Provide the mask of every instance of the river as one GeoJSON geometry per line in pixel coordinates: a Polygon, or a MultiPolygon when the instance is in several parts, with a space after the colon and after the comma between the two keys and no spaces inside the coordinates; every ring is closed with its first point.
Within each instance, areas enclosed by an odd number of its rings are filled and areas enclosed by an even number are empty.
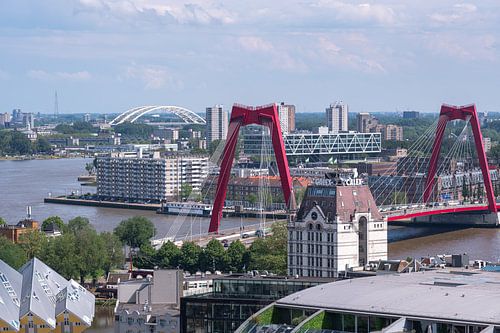
{"type": "MultiPolygon", "coordinates": [[[[0,214],[9,224],[16,223],[25,216],[26,206],[31,206],[33,218],[40,221],[49,216],[58,215],[66,221],[77,216],[83,216],[89,219],[92,225],[99,231],[111,231],[122,220],[132,216],[141,215],[150,219],[155,225],[158,237],[163,237],[173,224],[180,224],[178,217],[156,214],[150,211],[146,211],[52,204],[43,203],[43,198],[49,195],[55,196],[69,193],[74,191],[95,192],[95,187],[81,187],[76,178],[85,173],[85,165],[91,159],[61,159],[55,160],[0,161],[0,196],[2,203],[0,207],[0,214]]],[[[431,230],[423,228],[389,227],[389,259],[396,259],[448,253],[453,254],[467,252],[471,259],[482,259],[496,262],[500,260],[500,229],[472,229],[452,230],[444,228],[435,228],[431,230]],[[411,238],[403,241],[397,240],[411,238]]],[[[112,308],[103,308],[97,307],[93,327],[86,332],[105,333],[113,332],[113,317],[112,308]]],[[[208,226],[208,219],[198,219],[192,224],[188,218],[182,223],[178,235],[206,233],[208,226]]],[[[221,228],[237,228],[241,225],[248,225],[258,223],[256,219],[245,219],[233,218],[224,220],[221,228]]]]}
{"type": "MultiPolygon", "coordinates": [[[[180,229],[175,234],[180,238],[206,233],[208,229],[209,222],[207,218],[195,218],[179,217],[157,214],[153,211],[149,211],[94,207],[53,204],[43,202],[44,197],[61,195],[73,192],[95,192],[95,187],[81,186],[77,180],[77,176],[85,174],[85,164],[92,161],[90,159],[54,159],[50,160],[0,161],[0,197],[2,201],[0,208],[0,215],[10,224],[16,223],[26,216],[26,207],[31,205],[33,219],[41,221],[50,216],[55,215],[60,216],[65,222],[77,216],[85,216],[98,232],[111,231],[123,220],[133,216],[145,216],[154,223],[156,230],[156,238],[164,238],[172,226],[180,229]]],[[[259,223],[257,219],[243,219],[242,218],[225,218],[221,226],[221,230],[233,228],[239,229],[240,225],[247,226],[259,223]]]]}

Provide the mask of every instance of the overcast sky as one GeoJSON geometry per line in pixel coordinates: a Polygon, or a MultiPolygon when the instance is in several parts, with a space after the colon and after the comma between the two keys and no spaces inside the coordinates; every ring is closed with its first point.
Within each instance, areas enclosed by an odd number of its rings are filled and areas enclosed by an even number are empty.
{"type": "Polygon", "coordinates": [[[477,103],[479,110],[500,111],[499,91],[500,87],[500,0],[465,2],[444,0],[414,1],[387,1],[285,0],[184,1],[142,0],[2,0],[0,6],[0,111],[7,111],[19,107],[27,111],[53,113],[54,91],[58,91],[60,112],[119,112],[138,105],[158,104],[183,106],[197,112],[204,110],[205,106],[220,103],[229,106],[235,102],[253,105],[284,101],[295,104],[300,112],[322,111],[331,101],[342,100],[348,103],[352,111],[438,110],[441,103],[460,104],[477,103]]]}

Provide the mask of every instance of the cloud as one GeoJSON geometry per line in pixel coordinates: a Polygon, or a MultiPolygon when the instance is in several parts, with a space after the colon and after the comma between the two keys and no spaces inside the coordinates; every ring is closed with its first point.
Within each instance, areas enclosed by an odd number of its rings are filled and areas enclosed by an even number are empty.
{"type": "Polygon", "coordinates": [[[238,44],[246,51],[259,55],[263,63],[267,66],[271,65],[272,68],[293,72],[298,72],[302,73],[307,71],[308,69],[306,64],[298,58],[291,55],[286,44],[276,46],[269,41],[257,36],[242,36],[237,39],[238,44]]]}
{"type": "Polygon", "coordinates": [[[89,72],[85,71],[71,72],[49,72],[42,70],[31,70],[26,74],[31,78],[41,80],[55,80],[78,81],[85,81],[90,80],[92,76],[89,72]]]}
{"type": "Polygon", "coordinates": [[[322,9],[332,9],[336,19],[340,20],[361,21],[372,21],[380,24],[389,25],[396,22],[396,14],[393,8],[386,5],[365,3],[357,4],[332,0],[320,0],[312,6],[322,9]]]}
{"type": "Polygon", "coordinates": [[[433,13],[429,15],[430,19],[437,23],[444,24],[449,24],[454,23],[459,21],[463,23],[465,20],[471,19],[471,15],[477,12],[477,7],[473,4],[460,3],[453,5],[450,9],[445,12],[441,12],[433,13]]]}
{"type": "Polygon", "coordinates": [[[174,78],[166,67],[162,66],[142,65],[138,65],[134,63],[126,68],[125,71],[124,78],[131,80],[137,80],[143,83],[145,89],[151,89],[153,90],[162,88],[168,86],[178,88],[182,87],[182,83],[174,78]]]}
{"type": "MultiPolygon", "coordinates": [[[[315,53],[317,57],[325,63],[339,67],[348,67],[357,71],[369,73],[382,73],[386,72],[385,67],[377,60],[370,56],[372,52],[368,52],[361,50],[355,51],[345,49],[330,39],[324,36],[320,36],[317,40],[316,52],[315,53]]],[[[361,41],[367,42],[365,38],[357,34],[348,36],[343,40],[347,42],[350,38],[354,43],[358,43],[361,41]]]]}
{"type": "Polygon", "coordinates": [[[81,12],[94,12],[100,15],[106,13],[113,16],[118,19],[126,19],[130,17],[143,17],[146,19],[152,16],[156,19],[163,19],[164,23],[175,22],[181,24],[193,24],[197,25],[220,24],[230,24],[236,22],[236,14],[230,11],[220,3],[211,1],[193,0],[188,2],[180,1],[134,0],[122,1],[124,0],[80,0],[81,12]]]}
{"type": "Polygon", "coordinates": [[[492,62],[497,61],[497,39],[491,34],[471,36],[454,33],[440,33],[438,34],[433,34],[428,37],[425,43],[427,47],[433,54],[466,61],[488,61],[492,62]]]}

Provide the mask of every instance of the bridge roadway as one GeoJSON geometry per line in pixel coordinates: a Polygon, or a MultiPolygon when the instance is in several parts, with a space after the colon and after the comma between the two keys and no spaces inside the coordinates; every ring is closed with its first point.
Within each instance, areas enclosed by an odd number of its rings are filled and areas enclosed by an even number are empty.
{"type": "MultiPolygon", "coordinates": [[[[388,222],[420,217],[435,215],[450,214],[457,213],[480,212],[489,213],[487,205],[482,203],[480,204],[474,204],[455,206],[443,206],[423,207],[419,207],[415,209],[410,208],[404,209],[388,212],[381,212],[382,216],[387,217],[388,222]]],[[[497,208],[500,209],[500,204],[497,202],[497,208]]]]}

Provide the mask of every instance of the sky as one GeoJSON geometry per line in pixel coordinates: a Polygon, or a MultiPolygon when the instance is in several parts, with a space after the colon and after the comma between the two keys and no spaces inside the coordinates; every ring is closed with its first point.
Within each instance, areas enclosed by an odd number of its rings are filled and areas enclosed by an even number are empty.
{"type": "Polygon", "coordinates": [[[355,112],[416,110],[437,112],[442,102],[457,105],[476,103],[480,111],[500,111],[499,87],[500,73],[500,0],[466,2],[443,0],[398,1],[276,0],[229,1],[183,0],[2,0],[0,6],[0,112],[19,108],[31,112],[53,113],[54,94],[57,89],[60,113],[81,113],[86,112],[117,113],[139,105],[178,105],[201,113],[208,105],[223,104],[229,108],[235,102],[250,105],[259,105],[283,101],[296,105],[298,112],[319,112],[334,101],[343,100],[355,112]]]}

